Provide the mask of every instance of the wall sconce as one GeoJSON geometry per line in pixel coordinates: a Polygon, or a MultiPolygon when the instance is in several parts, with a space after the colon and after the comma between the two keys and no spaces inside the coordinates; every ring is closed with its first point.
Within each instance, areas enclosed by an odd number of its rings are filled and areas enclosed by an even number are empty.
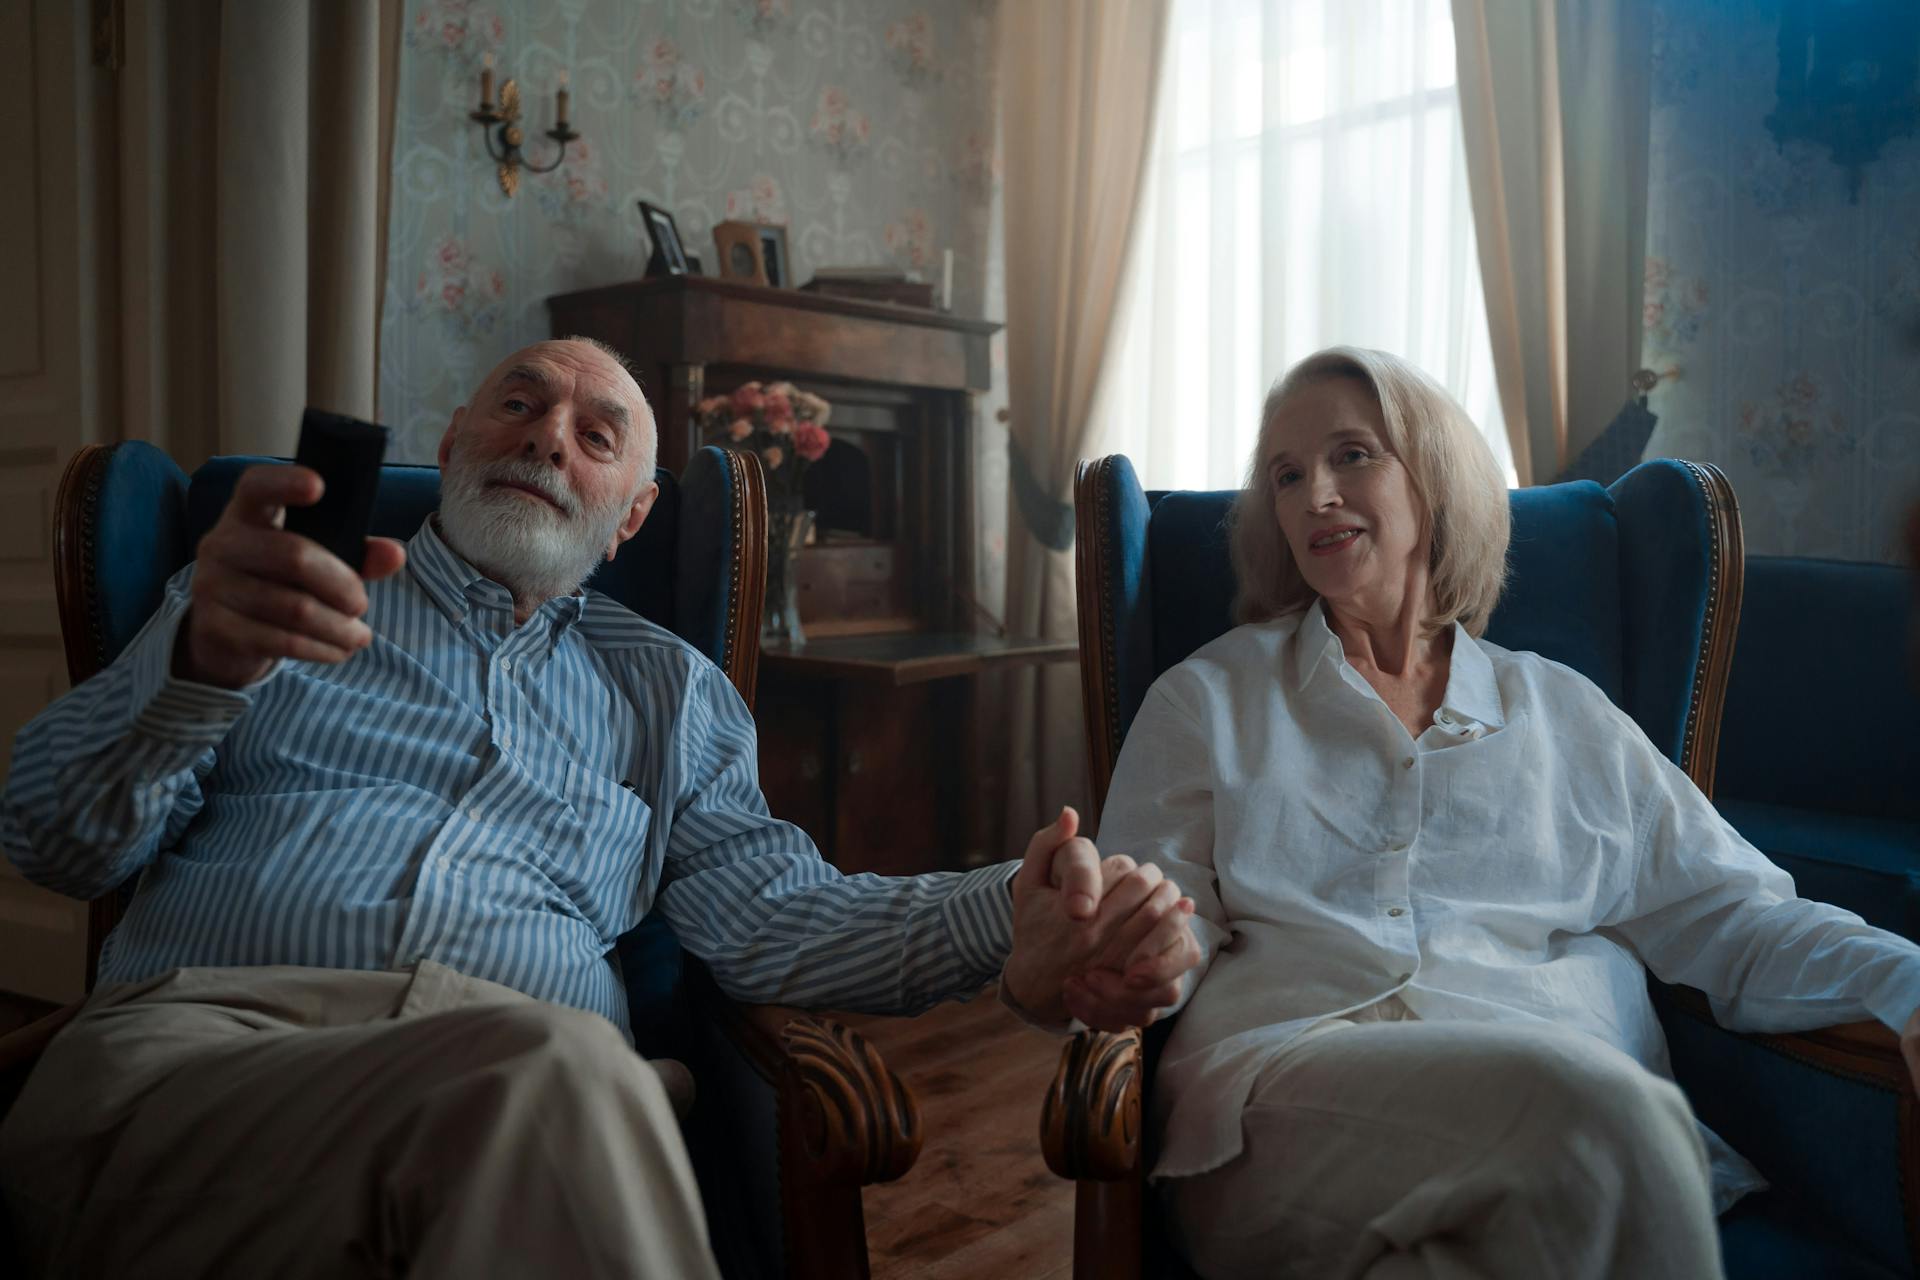
{"type": "Polygon", "coordinates": [[[556,125],[544,133],[559,145],[554,160],[545,166],[535,165],[521,151],[525,136],[519,122],[521,108],[519,88],[512,78],[501,84],[498,108],[492,103],[493,57],[489,52],[484,58],[481,76],[481,101],[478,109],[470,113],[470,119],[481,124],[488,153],[497,165],[497,177],[502,192],[509,197],[516,195],[521,167],[535,173],[551,172],[564,162],[568,143],[582,136],[570,128],[567,117],[570,96],[567,86],[567,71],[561,70],[556,95],[556,125]]]}

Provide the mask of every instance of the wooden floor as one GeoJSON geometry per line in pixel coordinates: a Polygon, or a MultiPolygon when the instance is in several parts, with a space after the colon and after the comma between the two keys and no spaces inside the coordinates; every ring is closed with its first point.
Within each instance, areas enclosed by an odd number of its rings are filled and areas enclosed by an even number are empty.
{"type": "Polygon", "coordinates": [[[920,1100],[927,1138],[919,1160],[903,1180],[866,1190],[864,1199],[873,1280],[1065,1280],[1071,1269],[1074,1188],[1047,1170],[1038,1145],[1040,1101],[1056,1067],[1062,1041],[1017,1023],[991,992],[965,1004],[948,1004],[913,1020],[844,1015],[843,1020],[881,1047],[888,1065],[910,1085],[920,1100]]]}

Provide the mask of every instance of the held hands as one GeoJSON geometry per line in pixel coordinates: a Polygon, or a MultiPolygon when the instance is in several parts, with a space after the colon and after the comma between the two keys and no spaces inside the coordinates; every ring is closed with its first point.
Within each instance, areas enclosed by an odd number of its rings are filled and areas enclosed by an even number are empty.
{"type": "Polygon", "coordinates": [[[174,644],[173,671],[180,678],[233,689],[262,678],[279,658],[339,663],[371,642],[373,632],[361,618],[369,605],[363,582],[389,577],[405,563],[403,545],[386,538],[369,538],[361,575],[316,542],[281,528],[286,507],[317,503],[325,486],[316,471],[298,466],[254,466],[242,474],[220,519],[199,544],[188,613],[174,644]]]}
{"type": "Polygon", "coordinates": [[[1054,824],[1035,834],[1012,885],[1014,904],[1014,944],[1004,977],[1011,1000],[1040,1020],[1062,1023],[1072,1016],[1100,1030],[1115,1031],[1148,1024],[1180,996],[1180,978],[1201,959],[1188,922],[1194,905],[1155,866],[1139,866],[1123,855],[1102,860],[1093,843],[1077,836],[1078,815],[1067,807],[1054,824]]]}

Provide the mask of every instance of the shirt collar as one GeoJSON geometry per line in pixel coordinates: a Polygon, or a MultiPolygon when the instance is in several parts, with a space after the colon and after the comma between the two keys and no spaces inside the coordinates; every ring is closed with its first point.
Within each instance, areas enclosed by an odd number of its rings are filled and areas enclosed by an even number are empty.
{"type": "MultiPolygon", "coordinates": [[[[465,560],[446,543],[439,530],[437,515],[430,515],[407,545],[407,568],[426,595],[451,621],[462,622],[475,606],[498,608],[511,613],[513,606],[511,593],[465,560]]],[[[555,642],[579,618],[584,601],[584,590],[546,601],[538,613],[551,616],[553,638],[555,642]]]]}
{"type": "Polygon", "coordinates": [[[1296,689],[1304,691],[1322,662],[1337,662],[1342,652],[1339,640],[1326,621],[1323,601],[1317,596],[1304,616],[1297,632],[1298,656],[1296,689]]]}
{"type": "MultiPolygon", "coordinates": [[[[1440,709],[1456,722],[1485,725],[1490,730],[1504,725],[1504,711],[1492,663],[1478,642],[1456,621],[1447,688],[1440,709]]],[[[1343,660],[1342,644],[1326,620],[1324,602],[1317,597],[1308,609],[1298,629],[1298,655],[1296,688],[1303,691],[1323,663],[1335,666],[1343,660]]]]}
{"type": "Polygon", "coordinates": [[[1440,710],[1449,714],[1454,721],[1480,724],[1491,730],[1504,725],[1504,711],[1497,680],[1492,663],[1480,643],[1456,621],[1448,684],[1440,710]]]}

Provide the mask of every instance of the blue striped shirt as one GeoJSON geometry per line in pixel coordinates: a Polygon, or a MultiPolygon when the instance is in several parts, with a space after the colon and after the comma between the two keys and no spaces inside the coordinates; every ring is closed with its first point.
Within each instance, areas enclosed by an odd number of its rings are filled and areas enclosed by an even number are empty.
{"type": "Polygon", "coordinates": [[[758,785],[754,722],[724,674],[687,644],[595,591],[549,601],[517,628],[510,595],[454,554],[429,520],[411,541],[406,569],[367,588],[373,643],[341,665],[285,661],[259,683],[232,692],[171,677],[173,639],[189,602],[190,565],[173,578],[158,612],[113,665],[57,701],[19,733],[0,820],[0,843],[27,878],[73,897],[95,897],[139,874],[139,893],[101,954],[100,983],[131,982],[181,966],[295,965],[354,969],[402,968],[424,957],[547,1000],[599,1012],[631,1033],[614,941],[656,907],[735,998],[906,1014],[977,990],[998,973],[1011,946],[1010,864],[909,878],[839,874],[798,829],[770,817],[758,785]]]}

